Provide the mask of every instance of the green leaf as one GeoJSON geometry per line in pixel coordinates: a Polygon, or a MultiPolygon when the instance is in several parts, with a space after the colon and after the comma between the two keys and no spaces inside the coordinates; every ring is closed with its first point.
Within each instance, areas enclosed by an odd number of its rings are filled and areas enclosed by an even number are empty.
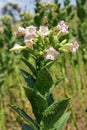
{"type": "Polygon", "coordinates": [[[47,105],[46,97],[45,99],[40,93],[36,91],[31,89],[32,88],[23,88],[25,89],[25,93],[32,106],[32,108],[37,120],[37,122],[40,122],[42,117],[42,115],[44,111],[47,107],[48,103],[47,105]]]}
{"type": "Polygon", "coordinates": [[[45,68],[43,69],[38,73],[37,78],[35,85],[37,89],[42,95],[46,95],[49,91],[49,90],[51,87],[53,83],[52,77],[48,70],[45,68]]]}
{"type": "Polygon", "coordinates": [[[37,75],[37,73],[35,69],[31,63],[22,58],[22,61],[25,63],[35,76],[37,75]]]}
{"type": "Polygon", "coordinates": [[[14,110],[22,117],[29,123],[32,128],[34,128],[34,130],[38,130],[38,124],[28,115],[21,109],[19,107],[12,105],[11,104],[11,108],[14,110]]]}
{"type": "Polygon", "coordinates": [[[56,121],[52,128],[48,129],[51,130],[63,130],[64,126],[69,118],[70,114],[70,112],[67,112],[63,114],[59,119],[59,120],[56,121]]]}
{"type": "Polygon", "coordinates": [[[24,123],[22,125],[22,130],[35,130],[33,129],[28,125],[24,123]]]}
{"type": "Polygon", "coordinates": [[[29,87],[34,88],[35,79],[27,72],[21,69],[21,71],[26,82],[29,87]]]}
{"type": "Polygon", "coordinates": [[[63,80],[65,78],[61,77],[63,78],[59,78],[55,81],[50,89],[50,93],[51,93],[55,86],[63,80]]]}
{"type": "Polygon", "coordinates": [[[46,100],[47,98],[48,106],[51,105],[54,101],[52,94],[51,92],[48,96],[47,94],[46,100]]]}
{"type": "Polygon", "coordinates": [[[66,108],[69,102],[69,98],[67,98],[59,102],[56,101],[51,105],[47,108],[43,114],[43,117],[41,123],[41,130],[48,130],[52,129],[61,116],[63,115],[66,108]]]}
{"type": "Polygon", "coordinates": [[[57,60],[58,59],[51,61],[50,61],[46,63],[46,64],[42,69],[46,68],[50,68],[57,60]]]}
{"type": "Polygon", "coordinates": [[[67,112],[63,114],[56,123],[55,122],[54,128],[58,128],[55,130],[63,130],[63,128],[65,124],[69,118],[70,114],[70,112],[67,112]]]}

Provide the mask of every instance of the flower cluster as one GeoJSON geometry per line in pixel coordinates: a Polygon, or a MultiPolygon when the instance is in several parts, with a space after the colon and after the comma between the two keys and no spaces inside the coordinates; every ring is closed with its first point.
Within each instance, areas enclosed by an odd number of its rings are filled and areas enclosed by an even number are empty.
{"type": "MultiPolygon", "coordinates": [[[[37,53],[40,54],[42,54],[45,59],[48,60],[55,60],[58,55],[60,52],[61,51],[72,52],[76,52],[79,47],[79,46],[78,42],[67,43],[67,41],[65,38],[63,41],[59,42],[60,36],[63,36],[60,34],[64,34],[63,35],[68,33],[68,24],[63,21],[60,21],[56,27],[50,30],[49,29],[47,26],[43,26],[41,25],[37,31],[37,28],[36,27],[32,25],[28,27],[25,28],[19,27],[17,32],[15,34],[17,38],[22,37],[23,37],[23,41],[25,45],[26,46],[17,46],[17,44],[11,49],[10,50],[12,51],[17,50],[17,52],[19,47],[19,50],[22,50],[26,48],[34,50],[32,51],[34,52],[37,48],[37,53]],[[59,35],[55,35],[55,29],[58,34],[59,35]],[[51,36],[53,40],[50,40],[51,36]],[[55,37],[56,39],[56,44],[55,41],[55,37]],[[34,47],[35,45],[35,49],[34,47]],[[43,53],[40,53],[41,52],[43,53]]],[[[37,55],[36,56],[37,58],[37,55]]]]}
{"type": "Polygon", "coordinates": [[[4,24],[11,23],[12,23],[12,17],[9,15],[3,15],[3,18],[2,16],[1,20],[4,24]]]}

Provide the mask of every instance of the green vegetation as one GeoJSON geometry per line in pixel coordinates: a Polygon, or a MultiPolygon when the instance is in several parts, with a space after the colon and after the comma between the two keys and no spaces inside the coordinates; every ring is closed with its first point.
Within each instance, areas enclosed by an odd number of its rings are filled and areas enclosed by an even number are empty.
{"type": "MultiPolygon", "coordinates": [[[[60,77],[64,77],[64,79],[53,89],[52,94],[55,101],[57,100],[59,101],[63,99],[65,97],[71,97],[71,99],[69,103],[68,109],[71,113],[71,115],[69,119],[67,124],[64,129],[67,130],[83,130],[87,129],[87,74],[87,12],[86,7],[87,9],[87,4],[86,0],[76,0],[76,7],[70,5],[70,0],[64,0],[64,9],[61,9],[58,1],[54,0],[54,3],[48,3],[42,4],[41,5],[39,1],[36,1],[36,3],[35,16],[31,16],[30,14],[25,12],[20,16],[21,20],[20,22],[13,24],[12,22],[12,18],[9,16],[3,16],[1,20],[2,20],[2,25],[0,28],[0,130],[19,130],[21,129],[20,125],[21,125],[24,119],[22,119],[17,115],[13,112],[9,105],[13,104],[19,106],[17,107],[12,106],[15,111],[16,109],[17,113],[21,111],[22,117],[25,113],[22,112],[27,111],[29,118],[31,118],[36,119],[32,111],[31,105],[30,104],[25,96],[25,94],[26,93],[27,96],[28,91],[31,92],[25,88],[25,92],[24,94],[24,87],[26,86],[26,82],[24,80],[20,71],[20,69],[25,70],[29,73],[31,73],[32,74],[30,69],[24,64],[23,59],[21,60],[22,57],[26,57],[27,61],[34,64],[33,58],[29,58],[29,53],[25,51],[24,51],[19,54],[10,52],[9,49],[13,47],[14,44],[18,42],[14,35],[14,31],[18,29],[16,28],[21,25],[21,26],[25,27],[30,25],[34,25],[38,27],[41,25],[45,25],[49,27],[50,28],[55,27],[59,21],[64,20],[68,23],[69,23],[69,34],[66,39],[70,39],[69,42],[72,42],[73,39],[75,39],[79,42],[80,46],[78,52],[71,54],[73,53],[63,53],[55,63],[50,68],[53,78],[53,80],[57,80],[59,76],[60,77]],[[22,111],[23,108],[24,111],[22,111]]],[[[47,130],[45,128],[45,122],[50,120],[46,119],[47,113],[44,113],[43,122],[42,121],[42,126],[44,126],[43,130],[47,130]]],[[[27,128],[29,127],[25,122],[22,127],[26,130],[31,128],[27,128]]],[[[67,116],[68,119],[68,113],[67,113],[61,117],[61,121],[62,120],[67,116]]],[[[41,100],[45,101],[44,100],[43,97],[41,100]]],[[[49,107],[48,112],[50,108],[49,107]]],[[[22,73],[24,72],[23,70],[22,73]]],[[[61,127],[60,125],[59,128],[61,127]]]]}

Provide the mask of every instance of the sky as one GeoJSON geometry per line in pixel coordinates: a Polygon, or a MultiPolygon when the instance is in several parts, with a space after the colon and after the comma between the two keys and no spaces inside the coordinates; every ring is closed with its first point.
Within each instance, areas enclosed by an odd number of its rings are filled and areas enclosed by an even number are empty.
{"type": "MultiPolygon", "coordinates": [[[[5,4],[9,3],[9,2],[18,4],[18,6],[22,9],[20,10],[24,11],[26,7],[26,10],[34,14],[34,12],[33,8],[35,8],[34,1],[35,0],[0,0],[0,13],[1,15],[1,10],[4,6],[5,4]]],[[[63,6],[63,0],[59,0],[59,3],[60,1],[62,8],[63,6]]],[[[75,0],[71,0],[71,4],[75,5],[75,0]]],[[[44,1],[48,1],[46,2],[51,1],[53,0],[51,0],[42,0],[44,1]]]]}

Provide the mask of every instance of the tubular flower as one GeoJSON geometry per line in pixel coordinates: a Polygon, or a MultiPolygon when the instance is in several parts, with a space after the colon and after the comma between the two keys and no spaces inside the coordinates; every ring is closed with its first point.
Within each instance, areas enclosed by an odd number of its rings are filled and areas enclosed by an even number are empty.
{"type": "Polygon", "coordinates": [[[18,36],[23,36],[25,33],[25,29],[22,27],[18,27],[18,31],[16,33],[15,31],[15,36],[20,37],[18,36]]]}
{"type": "Polygon", "coordinates": [[[68,26],[64,21],[60,21],[57,26],[60,32],[61,31],[62,33],[66,33],[64,34],[68,33],[68,26]]]}
{"type": "Polygon", "coordinates": [[[50,32],[47,26],[40,26],[40,28],[38,32],[39,35],[44,38],[45,37],[47,37],[50,33],[50,32]]]}
{"type": "Polygon", "coordinates": [[[34,43],[33,40],[34,39],[28,39],[30,40],[27,39],[23,42],[25,42],[25,44],[28,48],[32,48],[34,43]]]}
{"type": "Polygon", "coordinates": [[[73,47],[73,43],[67,43],[63,45],[58,49],[66,52],[70,52],[71,51],[73,47]]]}
{"type": "Polygon", "coordinates": [[[46,51],[46,59],[52,60],[56,60],[55,59],[59,53],[60,52],[56,51],[53,47],[51,47],[47,50],[46,51]]]}
{"type": "Polygon", "coordinates": [[[77,43],[75,40],[74,44],[72,41],[72,43],[68,43],[61,46],[59,49],[60,50],[68,52],[76,52],[79,47],[78,41],[77,43]]]}
{"type": "Polygon", "coordinates": [[[23,50],[26,49],[26,46],[22,46],[16,43],[15,43],[14,47],[9,50],[12,51],[16,51],[14,52],[18,53],[23,50]]]}

